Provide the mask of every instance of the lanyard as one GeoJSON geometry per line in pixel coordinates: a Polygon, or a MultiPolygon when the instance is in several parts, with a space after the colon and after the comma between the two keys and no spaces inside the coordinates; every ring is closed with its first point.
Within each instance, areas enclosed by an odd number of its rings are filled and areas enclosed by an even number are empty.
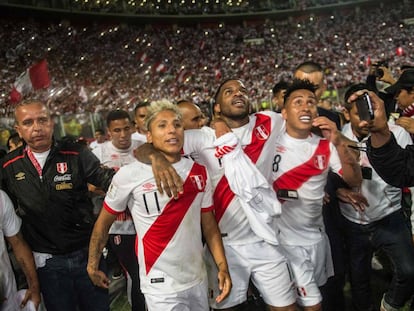
{"type": "Polygon", "coordinates": [[[36,169],[38,173],[41,180],[42,180],[42,169],[39,163],[31,150],[32,149],[26,148],[26,151],[29,158],[36,169]]]}

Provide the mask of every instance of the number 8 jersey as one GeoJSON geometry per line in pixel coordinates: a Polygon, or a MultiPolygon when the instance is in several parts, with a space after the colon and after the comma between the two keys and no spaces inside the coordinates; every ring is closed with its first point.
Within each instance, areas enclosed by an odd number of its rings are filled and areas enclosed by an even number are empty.
{"type": "Polygon", "coordinates": [[[272,165],[273,177],[273,187],[277,194],[282,204],[282,211],[281,216],[278,222],[279,236],[278,237],[281,244],[306,246],[314,244],[322,239],[322,232],[324,232],[324,226],[322,216],[322,209],[325,186],[329,169],[342,176],[341,171],[341,163],[336,148],[328,141],[316,135],[312,134],[306,139],[296,139],[285,133],[280,136],[276,146],[272,165]]]}

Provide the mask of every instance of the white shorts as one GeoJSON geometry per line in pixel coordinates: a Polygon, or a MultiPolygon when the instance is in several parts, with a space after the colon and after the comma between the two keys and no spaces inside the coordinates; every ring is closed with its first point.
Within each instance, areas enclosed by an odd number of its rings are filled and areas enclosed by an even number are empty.
{"type": "Polygon", "coordinates": [[[206,260],[209,282],[209,292],[210,306],[215,309],[229,308],[241,304],[247,300],[247,292],[250,278],[263,298],[266,304],[276,307],[282,307],[290,305],[294,303],[296,299],[293,277],[290,273],[290,270],[286,259],[279,250],[279,246],[272,245],[263,241],[243,245],[224,245],[225,251],[233,286],[229,295],[225,300],[218,304],[214,300],[219,294],[217,278],[217,270],[210,253],[206,250],[206,260]]]}
{"type": "Polygon", "coordinates": [[[290,263],[295,280],[297,295],[297,301],[300,306],[312,306],[321,302],[322,298],[319,287],[325,284],[328,278],[334,274],[333,266],[329,241],[325,234],[324,238],[320,241],[313,245],[305,246],[296,246],[282,245],[282,251],[284,252],[290,263]]]}
{"type": "Polygon", "coordinates": [[[193,310],[208,311],[209,309],[207,294],[207,282],[206,278],[203,282],[186,290],[182,291],[172,294],[159,294],[155,295],[149,294],[144,294],[146,303],[147,305],[148,311],[191,311],[193,310]]]}

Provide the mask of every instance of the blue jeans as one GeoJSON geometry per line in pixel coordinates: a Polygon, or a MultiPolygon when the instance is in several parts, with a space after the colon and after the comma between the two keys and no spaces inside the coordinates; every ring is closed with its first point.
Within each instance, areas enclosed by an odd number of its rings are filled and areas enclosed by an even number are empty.
{"type": "MultiPolygon", "coordinates": [[[[47,311],[109,311],[109,297],[108,290],[94,286],[89,277],[86,269],[88,257],[88,250],[86,248],[64,255],[55,255],[46,261],[46,266],[37,269],[42,293],[47,311]]],[[[105,262],[101,259],[101,263],[105,262]]]]}
{"type": "Polygon", "coordinates": [[[391,261],[393,268],[393,275],[391,283],[384,297],[385,301],[394,308],[401,308],[414,293],[414,247],[411,233],[407,219],[404,215],[401,209],[377,221],[367,225],[362,225],[351,222],[345,219],[344,224],[347,246],[349,250],[351,288],[353,306],[355,310],[372,310],[372,301],[370,285],[371,261],[374,250],[382,249],[391,261]]]}

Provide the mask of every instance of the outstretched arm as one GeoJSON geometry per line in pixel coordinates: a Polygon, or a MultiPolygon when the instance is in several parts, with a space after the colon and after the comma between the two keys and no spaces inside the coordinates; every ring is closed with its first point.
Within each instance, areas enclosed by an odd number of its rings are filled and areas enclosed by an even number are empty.
{"type": "Polygon", "coordinates": [[[227,261],[225,255],[224,249],[220,232],[216,221],[212,212],[203,212],[201,216],[201,220],[203,232],[205,238],[208,246],[217,266],[218,270],[218,275],[219,289],[221,290],[221,294],[216,297],[216,302],[219,303],[225,299],[229,294],[232,287],[232,284],[228,269],[227,261]]]}
{"type": "Polygon", "coordinates": [[[10,237],[6,237],[7,240],[11,245],[16,258],[25,275],[28,285],[28,289],[20,307],[24,307],[30,299],[32,301],[37,309],[41,301],[40,290],[37,274],[32,252],[30,248],[26,242],[23,238],[22,234],[20,232],[15,235],[10,237]]]}
{"type": "Polygon", "coordinates": [[[116,218],[116,215],[110,213],[104,208],[102,208],[94,227],[91,237],[89,247],[89,251],[87,269],[88,274],[94,285],[104,288],[109,288],[109,279],[103,271],[99,270],[99,264],[101,257],[103,249],[107,242],[109,229],[112,224],[116,218]]]}
{"type": "Polygon", "coordinates": [[[141,162],[148,164],[152,164],[152,168],[158,189],[161,194],[165,191],[168,196],[171,197],[178,198],[178,195],[183,192],[183,181],[171,164],[167,160],[162,153],[155,149],[152,144],[146,143],[137,148],[134,152],[136,159],[141,162]]]}

